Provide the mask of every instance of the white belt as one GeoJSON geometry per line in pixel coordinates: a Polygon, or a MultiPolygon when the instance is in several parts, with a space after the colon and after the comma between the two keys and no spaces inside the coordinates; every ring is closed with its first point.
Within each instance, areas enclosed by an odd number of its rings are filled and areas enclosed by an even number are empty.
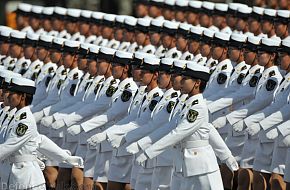
{"type": "Polygon", "coordinates": [[[35,161],[37,160],[36,156],[32,155],[17,155],[19,156],[14,156],[9,158],[9,162],[12,163],[26,162],[35,161]]]}
{"type": "Polygon", "coordinates": [[[193,141],[189,141],[183,142],[181,143],[181,147],[184,149],[196,148],[208,146],[209,144],[208,140],[197,140],[193,141]]]}

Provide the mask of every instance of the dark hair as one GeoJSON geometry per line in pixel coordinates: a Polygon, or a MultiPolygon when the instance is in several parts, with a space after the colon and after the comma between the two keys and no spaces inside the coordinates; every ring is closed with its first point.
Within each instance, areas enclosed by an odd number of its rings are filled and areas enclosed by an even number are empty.
{"type": "Polygon", "coordinates": [[[200,88],[200,92],[203,93],[206,87],[207,83],[206,81],[202,80],[201,79],[200,88]]]}
{"type": "Polygon", "coordinates": [[[129,78],[133,76],[132,72],[133,68],[132,70],[132,65],[128,65],[128,76],[129,78]]]}
{"type": "Polygon", "coordinates": [[[25,97],[25,106],[27,106],[31,105],[31,104],[33,100],[33,95],[32,94],[24,93],[19,93],[17,94],[24,95],[25,95],[26,99],[25,97]]]}

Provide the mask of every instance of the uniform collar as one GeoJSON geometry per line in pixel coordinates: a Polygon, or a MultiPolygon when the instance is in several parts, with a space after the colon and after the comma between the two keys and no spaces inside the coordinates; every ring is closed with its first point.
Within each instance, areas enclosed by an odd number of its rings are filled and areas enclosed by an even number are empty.
{"type": "Polygon", "coordinates": [[[161,91],[159,87],[155,87],[155,88],[148,92],[147,97],[149,98],[153,97],[153,96],[156,92],[160,92],[161,91]]]}
{"type": "Polygon", "coordinates": [[[199,94],[197,94],[188,98],[186,102],[187,107],[188,106],[192,106],[190,105],[195,101],[201,102],[199,101],[202,100],[203,100],[203,96],[200,92],[199,94]]]}
{"type": "Polygon", "coordinates": [[[21,109],[16,111],[15,115],[15,119],[17,120],[21,120],[20,119],[21,114],[25,112],[29,112],[30,110],[29,106],[26,106],[22,108],[21,109]]]}
{"type": "Polygon", "coordinates": [[[125,87],[128,83],[132,83],[133,81],[134,80],[130,77],[125,79],[119,83],[119,88],[121,89],[125,89],[125,87]]]}

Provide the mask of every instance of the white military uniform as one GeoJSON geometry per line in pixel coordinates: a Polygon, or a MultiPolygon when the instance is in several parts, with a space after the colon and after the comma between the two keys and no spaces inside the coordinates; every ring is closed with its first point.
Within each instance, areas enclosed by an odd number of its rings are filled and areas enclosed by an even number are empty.
{"type": "Polygon", "coordinates": [[[178,51],[176,47],[172,47],[174,48],[169,49],[164,55],[165,58],[169,58],[178,59],[181,57],[182,53],[179,51],[178,51]]]}
{"type": "Polygon", "coordinates": [[[34,61],[29,65],[29,66],[27,71],[23,74],[23,78],[24,77],[28,79],[36,80],[37,77],[39,72],[43,65],[43,62],[38,59],[34,61]]]}
{"type": "Polygon", "coordinates": [[[182,60],[189,60],[187,61],[193,60],[194,56],[193,54],[188,51],[187,51],[183,53],[180,58],[182,60]]]}
{"type": "Polygon", "coordinates": [[[13,71],[13,72],[23,74],[25,73],[31,63],[32,62],[28,59],[25,59],[25,57],[22,57],[16,61],[14,70],[13,71]]]}
{"type": "Polygon", "coordinates": [[[106,45],[106,47],[116,49],[118,49],[119,45],[120,47],[120,42],[114,39],[110,40],[106,45]]]}

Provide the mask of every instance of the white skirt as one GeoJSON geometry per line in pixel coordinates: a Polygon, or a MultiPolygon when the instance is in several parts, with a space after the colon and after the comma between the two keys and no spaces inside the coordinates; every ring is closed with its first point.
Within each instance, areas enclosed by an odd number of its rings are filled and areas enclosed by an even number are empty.
{"type": "Polygon", "coordinates": [[[258,146],[259,140],[257,136],[257,135],[253,136],[247,136],[243,149],[241,156],[240,165],[241,168],[253,168],[253,166],[255,158],[255,154],[257,146],[258,146]]]}
{"type": "Polygon", "coordinates": [[[285,166],[287,153],[287,147],[281,146],[279,146],[279,137],[275,140],[273,154],[272,160],[271,169],[272,172],[277,174],[284,175],[285,170],[285,166]]]}
{"type": "Polygon", "coordinates": [[[228,129],[228,134],[225,141],[226,144],[231,151],[233,156],[234,156],[238,163],[241,159],[241,156],[243,149],[245,141],[245,137],[244,135],[238,136],[233,136],[233,130],[232,126],[229,126],[228,129]]]}
{"type": "Polygon", "coordinates": [[[259,141],[255,154],[255,158],[253,168],[253,170],[260,172],[266,173],[270,173],[272,172],[271,169],[272,158],[274,145],[274,142],[262,143],[259,141]]]}
{"type": "Polygon", "coordinates": [[[153,170],[152,180],[151,185],[151,190],[170,190],[170,185],[172,177],[173,169],[173,167],[171,166],[164,166],[160,167],[155,167],[153,170]]]}
{"type": "Polygon", "coordinates": [[[178,190],[181,186],[182,181],[183,177],[181,172],[180,174],[178,171],[178,173],[174,171],[172,177],[171,183],[170,186],[170,190],[178,190]]]}
{"type": "Polygon", "coordinates": [[[130,184],[130,182],[132,167],[132,165],[133,155],[129,155],[125,156],[112,156],[110,163],[108,179],[111,181],[130,184]]]}
{"type": "Polygon", "coordinates": [[[182,178],[180,189],[181,190],[224,190],[223,185],[222,179],[221,177],[220,170],[217,170],[217,171],[206,174],[189,177],[186,177],[182,178]]]}
{"type": "Polygon", "coordinates": [[[94,177],[94,173],[96,160],[98,154],[98,150],[96,149],[91,149],[90,146],[88,146],[86,154],[84,161],[84,177],[92,178],[94,177]]]}
{"type": "Polygon", "coordinates": [[[112,151],[107,151],[109,152],[99,152],[97,157],[96,160],[95,164],[94,179],[95,181],[103,183],[107,183],[108,181],[108,174],[109,170],[110,162],[112,155],[112,151]]]}
{"type": "Polygon", "coordinates": [[[287,153],[285,166],[284,181],[286,181],[286,182],[290,183],[290,150],[288,147],[287,153]]]}
{"type": "Polygon", "coordinates": [[[138,173],[136,182],[135,187],[136,190],[151,190],[151,184],[152,178],[153,168],[141,168],[138,173]]]}
{"type": "Polygon", "coordinates": [[[132,164],[131,176],[130,181],[130,185],[132,189],[136,189],[135,186],[137,180],[137,176],[139,172],[140,169],[141,171],[142,167],[136,163],[135,159],[138,154],[135,155],[133,155],[132,164]]]}
{"type": "MultiPolygon", "coordinates": [[[[76,153],[77,148],[78,144],[78,142],[64,142],[62,146],[63,149],[68,150],[71,152],[71,155],[75,155],[76,153]]],[[[73,168],[73,166],[65,163],[59,163],[59,167],[64,168],[73,168]]]]}

